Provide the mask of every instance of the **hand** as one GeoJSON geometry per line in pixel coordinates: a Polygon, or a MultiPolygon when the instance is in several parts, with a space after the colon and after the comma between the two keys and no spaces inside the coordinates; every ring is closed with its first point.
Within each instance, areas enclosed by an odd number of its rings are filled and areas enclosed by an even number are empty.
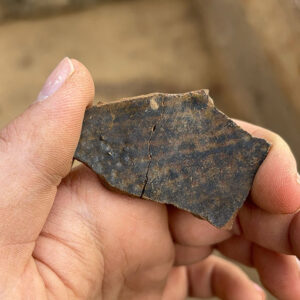
{"type": "Polygon", "coordinates": [[[0,209],[0,299],[154,299],[175,300],[184,299],[189,292],[191,296],[202,297],[216,295],[224,299],[262,299],[263,295],[239,269],[230,263],[209,254],[215,247],[228,256],[249,265],[253,265],[258,271],[265,286],[281,299],[300,299],[299,265],[294,255],[300,255],[300,215],[296,212],[300,205],[300,186],[296,180],[296,163],[288,147],[281,138],[264,129],[241,122],[241,126],[255,135],[264,137],[273,143],[271,151],[256,176],[250,198],[239,214],[233,231],[219,230],[185,212],[150,201],[137,199],[117,194],[107,190],[92,171],[83,166],[71,170],[72,159],[79,137],[85,109],[91,104],[94,96],[93,82],[89,73],[80,63],[74,60],[64,59],[47,81],[36,102],[21,115],[0,132],[0,180],[1,184],[0,209]]]}

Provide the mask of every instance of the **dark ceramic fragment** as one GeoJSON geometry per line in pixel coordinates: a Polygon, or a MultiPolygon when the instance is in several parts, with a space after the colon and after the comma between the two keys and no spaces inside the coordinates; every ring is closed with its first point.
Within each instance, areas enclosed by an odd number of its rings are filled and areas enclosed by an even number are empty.
{"type": "Polygon", "coordinates": [[[87,109],[84,120],[80,140],[75,154],[75,158],[87,165],[103,178],[111,187],[131,195],[173,205],[208,221],[218,227],[224,226],[243,204],[249,192],[256,172],[268,153],[269,145],[265,140],[252,137],[221,112],[215,108],[213,102],[206,92],[202,90],[183,94],[163,94],[159,93],[141,96],[107,104],[101,104],[87,109]]]}

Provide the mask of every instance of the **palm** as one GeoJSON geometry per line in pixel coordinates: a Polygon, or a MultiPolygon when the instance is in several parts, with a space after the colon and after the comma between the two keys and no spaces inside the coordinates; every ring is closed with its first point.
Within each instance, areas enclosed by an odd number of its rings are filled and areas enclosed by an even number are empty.
{"type": "Polygon", "coordinates": [[[80,168],[71,173],[60,185],[53,207],[45,225],[38,239],[33,254],[34,262],[29,265],[31,271],[25,273],[36,277],[45,290],[37,294],[52,296],[56,299],[66,299],[68,295],[77,299],[100,299],[105,298],[132,299],[160,299],[167,275],[173,263],[173,244],[169,233],[166,215],[166,209],[162,206],[149,201],[141,201],[124,196],[116,195],[105,189],[94,174],[86,168],[80,168]]]}

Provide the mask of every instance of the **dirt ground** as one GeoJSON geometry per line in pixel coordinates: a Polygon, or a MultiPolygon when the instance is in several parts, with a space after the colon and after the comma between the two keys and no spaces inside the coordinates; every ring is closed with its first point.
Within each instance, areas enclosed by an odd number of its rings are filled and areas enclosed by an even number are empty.
{"type": "MultiPolygon", "coordinates": [[[[239,82],[241,76],[233,70],[236,77],[232,82],[219,80],[215,78],[226,78],[222,68],[217,69],[217,63],[212,56],[216,48],[223,46],[207,42],[201,25],[206,26],[209,22],[199,24],[199,16],[196,12],[197,6],[178,0],[169,0],[155,1],[126,1],[106,2],[90,9],[49,17],[6,21],[0,25],[0,128],[22,112],[36,97],[46,77],[59,60],[66,56],[78,59],[88,67],[94,77],[96,90],[96,102],[101,99],[107,101],[127,96],[132,96],[156,91],[176,93],[203,88],[210,88],[217,105],[231,116],[247,119],[280,132],[292,144],[292,148],[299,157],[300,150],[299,143],[298,111],[287,102],[275,104],[273,112],[268,103],[253,108],[251,97],[240,90],[229,95],[227,87],[239,82]],[[245,95],[245,101],[240,100],[241,95],[245,95]],[[290,124],[283,124],[289,118],[290,124]]],[[[258,283],[258,276],[254,270],[244,268],[251,278],[258,283]]],[[[274,99],[271,89],[261,94],[274,99]]],[[[250,66],[245,64],[245,75],[250,66]]],[[[257,71],[251,68],[252,75],[257,71]]],[[[212,26],[210,30],[218,30],[212,26]]],[[[267,299],[275,299],[269,295],[267,299]]]]}

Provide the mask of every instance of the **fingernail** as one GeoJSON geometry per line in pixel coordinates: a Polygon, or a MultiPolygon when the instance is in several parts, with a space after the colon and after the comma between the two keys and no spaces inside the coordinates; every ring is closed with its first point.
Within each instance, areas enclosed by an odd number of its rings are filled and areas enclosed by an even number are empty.
{"type": "Polygon", "coordinates": [[[297,183],[300,184],[300,174],[298,172],[297,175],[297,183]]]}
{"type": "Polygon", "coordinates": [[[44,85],[37,98],[37,101],[42,101],[46,99],[55,93],[63,84],[70,76],[74,71],[74,67],[71,61],[68,57],[67,57],[62,60],[52,72],[47,79],[44,85]]]}

